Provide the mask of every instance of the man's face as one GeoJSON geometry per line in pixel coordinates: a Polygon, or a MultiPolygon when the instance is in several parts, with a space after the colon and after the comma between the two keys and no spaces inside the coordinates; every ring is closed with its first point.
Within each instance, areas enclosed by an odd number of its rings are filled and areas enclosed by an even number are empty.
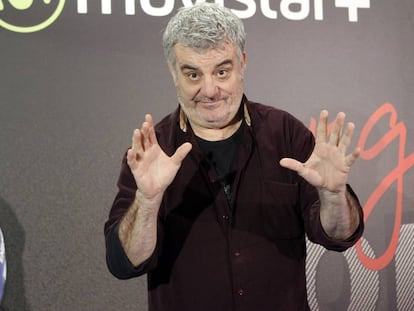
{"type": "Polygon", "coordinates": [[[177,43],[174,47],[175,59],[175,69],[169,62],[169,68],[174,80],[177,91],[178,98],[181,106],[196,133],[208,129],[224,129],[234,121],[239,108],[243,94],[243,80],[245,65],[245,53],[239,58],[237,54],[237,48],[231,44],[226,44],[216,49],[212,49],[201,53],[177,43]]]}

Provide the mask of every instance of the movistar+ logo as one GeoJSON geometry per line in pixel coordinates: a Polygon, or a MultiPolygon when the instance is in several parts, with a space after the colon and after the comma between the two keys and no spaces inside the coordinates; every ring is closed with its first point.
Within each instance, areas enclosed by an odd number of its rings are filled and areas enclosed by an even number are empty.
{"type": "MultiPolygon", "coordinates": [[[[289,20],[298,21],[308,19],[312,19],[316,21],[321,21],[325,19],[325,8],[327,0],[281,0],[277,1],[271,0],[211,0],[207,2],[213,2],[230,8],[239,17],[245,19],[250,18],[257,14],[261,15],[266,18],[274,20],[282,18],[289,20]],[[234,5],[242,8],[240,9],[232,9],[234,5]]],[[[29,33],[39,31],[49,26],[56,21],[62,12],[65,5],[65,0],[0,0],[0,26],[10,31],[22,33],[29,33]],[[31,13],[36,12],[36,19],[31,13]]],[[[173,13],[174,7],[186,6],[190,6],[200,2],[205,2],[208,0],[167,0],[161,1],[162,5],[153,6],[150,0],[124,0],[125,15],[135,15],[138,2],[142,12],[150,16],[158,17],[165,16],[173,13]]],[[[347,14],[349,22],[357,22],[359,19],[359,9],[370,9],[370,0],[329,0],[334,7],[344,11],[344,18],[347,14]]],[[[73,0],[76,4],[77,14],[88,14],[88,0],[73,0]]],[[[100,0],[101,12],[103,15],[112,14],[112,0],[100,0]]]]}
{"type": "Polygon", "coordinates": [[[43,0],[39,1],[29,0],[0,0],[0,26],[8,30],[21,33],[29,33],[39,31],[51,25],[60,16],[65,4],[65,0],[43,0]],[[33,20],[33,18],[27,18],[29,11],[39,9],[43,12],[48,13],[43,17],[39,18],[39,20],[33,20]]]}

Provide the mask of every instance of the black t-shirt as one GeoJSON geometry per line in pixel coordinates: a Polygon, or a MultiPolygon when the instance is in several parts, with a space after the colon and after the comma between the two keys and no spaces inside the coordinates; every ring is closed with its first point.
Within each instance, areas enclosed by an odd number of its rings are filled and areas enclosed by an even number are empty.
{"type": "Polygon", "coordinates": [[[241,133],[243,132],[244,124],[244,120],[240,126],[238,130],[231,136],[225,140],[217,141],[208,141],[203,139],[199,137],[196,137],[201,149],[204,151],[207,156],[208,160],[215,168],[219,176],[221,182],[223,186],[230,204],[231,206],[231,201],[230,196],[231,190],[230,186],[232,181],[232,176],[235,175],[231,173],[231,165],[235,160],[237,155],[236,152],[241,139],[241,133]]]}

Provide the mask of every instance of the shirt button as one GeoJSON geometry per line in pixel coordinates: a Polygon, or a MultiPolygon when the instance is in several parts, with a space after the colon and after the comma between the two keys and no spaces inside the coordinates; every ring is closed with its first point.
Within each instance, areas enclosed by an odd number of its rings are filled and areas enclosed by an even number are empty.
{"type": "Polygon", "coordinates": [[[239,257],[241,255],[240,252],[235,252],[234,255],[235,257],[239,257]]]}
{"type": "Polygon", "coordinates": [[[244,290],[243,289],[239,289],[237,292],[239,296],[243,296],[244,294],[244,290]]]}
{"type": "Polygon", "coordinates": [[[224,215],[223,214],[222,219],[227,221],[228,219],[229,221],[229,216],[228,215],[224,215]]]}

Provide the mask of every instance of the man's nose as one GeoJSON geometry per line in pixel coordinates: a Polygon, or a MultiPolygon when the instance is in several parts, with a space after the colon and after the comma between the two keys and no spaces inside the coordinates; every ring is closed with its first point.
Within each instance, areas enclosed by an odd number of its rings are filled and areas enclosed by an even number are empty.
{"type": "Polygon", "coordinates": [[[214,77],[208,76],[204,76],[204,78],[202,82],[202,90],[201,90],[204,96],[209,97],[213,97],[217,94],[218,88],[217,81],[215,81],[214,77]]]}

